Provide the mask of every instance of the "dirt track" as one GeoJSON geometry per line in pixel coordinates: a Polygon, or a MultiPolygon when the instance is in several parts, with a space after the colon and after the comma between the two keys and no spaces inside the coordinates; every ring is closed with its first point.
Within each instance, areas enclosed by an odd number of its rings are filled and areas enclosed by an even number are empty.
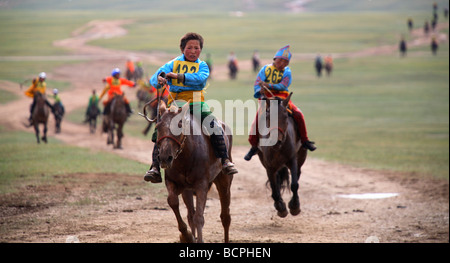
{"type": "MultiPolygon", "coordinates": [[[[232,153],[239,172],[235,177],[232,188],[232,221],[230,237],[232,242],[364,242],[369,237],[375,237],[381,242],[449,242],[449,189],[448,182],[386,172],[373,171],[327,162],[314,158],[313,152],[307,160],[300,181],[300,195],[302,212],[298,217],[277,218],[269,192],[265,185],[266,174],[257,157],[248,163],[242,159],[249,147],[236,146],[232,153]],[[355,199],[343,198],[338,195],[364,193],[397,193],[397,196],[383,199],[355,199]]],[[[123,188],[142,187],[146,184],[141,177],[131,177],[127,175],[83,174],[55,177],[61,184],[54,186],[27,186],[21,193],[1,196],[0,226],[4,229],[0,242],[65,242],[68,236],[75,235],[82,242],[178,242],[178,232],[174,215],[162,197],[119,191],[120,187],[110,190],[105,190],[112,181],[123,188]],[[107,204],[75,206],[63,205],[89,195],[107,204]],[[66,177],[77,176],[85,180],[74,185],[67,183],[66,177]]],[[[54,45],[65,46],[73,50],[74,55],[85,56],[96,55],[88,62],[63,66],[48,74],[50,79],[69,81],[75,88],[69,91],[60,94],[68,112],[84,106],[92,89],[113,65],[122,66],[129,56],[138,56],[148,63],[160,64],[171,57],[162,53],[142,54],[111,50],[86,45],[86,41],[99,37],[112,37],[126,33],[119,25],[133,21],[94,21],[74,32],[72,39],[56,41],[54,45]]],[[[106,135],[90,135],[86,126],[64,121],[62,134],[55,135],[51,128],[49,134],[68,144],[93,148],[115,153],[124,157],[149,164],[152,146],[150,142],[126,136],[124,140],[124,150],[115,151],[105,145],[106,135]]],[[[219,217],[220,205],[216,192],[212,190],[206,207],[204,237],[206,242],[222,242],[222,228],[219,217]]],[[[0,124],[14,130],[26,130],[21,123],[29,116],[23,105],[29,105],[29,99],[21,95],[22,99],[0,106],[0,111],[4,117],[0,124]]],[[[19,93],[16,83],[0,81],[1,88],[19,93]]],[[[396,52],[397,46],[379,48],[379,52],[396,52]]],[[[374,55],[374,49],[360,52],[359,56],[374,55]]],[[[164,187],[155,191],[160,195],[164,195],[164,187]]],[[[415,41],[426,38],[417,33],[415,41]]],[[[134,98],[134,94],[128,93],[129,98],[134,98]]],[[[356,56],[356,54],[340,54],[348,56],[356,56]]],[[[289,201],[289,192],[284,199],[289,201]]]]}

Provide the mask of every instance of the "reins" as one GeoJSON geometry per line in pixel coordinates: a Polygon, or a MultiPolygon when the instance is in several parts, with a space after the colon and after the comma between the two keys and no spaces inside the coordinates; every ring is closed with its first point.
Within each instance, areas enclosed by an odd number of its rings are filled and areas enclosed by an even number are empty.
{"type": "Polygon", "coordinates": [[[162,136],[162,137],[158,139],[156,143],[158,144],[164,139],[169,139],[173,141],[178,144],[179,148],[175,154],[174,159],[175,160],[180,155],[184,148],[186,139],[187,137],[185,134],[181,142],[174,137],[172,136],[162,136]]]}
{"type": "MultiPolygon", "coordinates": [[[[156,121],[156,125],[158,125],[160,121],[160,114],[159,109],[160,107],[161,97],[165,90],[167,90],[170,97],[172,98],[173,103],[175,103],[176,107],[179,108],[178,105],[175,100],[172,96],[170,92],[167,88],[167,86],[163,86],[161,94],[157,88],[157,97],[154,99],[146,103],[143,110],[145,114],[143,114],[139,112],[138,114],[143,117],[148,121],[150,122],[154,122],[156,121]],[[156,120],[152,120],[148,117],[146,111],[146,107],[152,103],[156,98],[158,100],[157,107],[157,113],[156,120]]],[[[180,155],[184,148],[187,136],[185,134],[181,142],[179,140],[172,136],[166,135],[168,136],[163,136],[159,138],[158,139],[156,143],[157,144],[158,144],[164,139],[169,139],[175,142],[179,147],[179,148],[175,154],[174,159],[175,159],[180,155]]],[[[165,72],[161,72],[159,76],[160,76],[167,79],[165,72]]]]}

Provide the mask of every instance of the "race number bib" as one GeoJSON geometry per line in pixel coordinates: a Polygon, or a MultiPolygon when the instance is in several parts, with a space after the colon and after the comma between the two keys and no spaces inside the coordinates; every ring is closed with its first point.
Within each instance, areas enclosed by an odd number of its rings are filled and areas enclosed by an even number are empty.
{"type": "Polygon", "coordinates": [[[267,66],[265,70],[265,74],[266,78],[265,82],[271,84],[277,84],[281,82],[284,74],[284,71],[280,71],[275,68],[275,66],[271,65],[272,66],[267,66]]]}
{"type": "MultiPolygon", "coordinates": [[[[197,73],[199,70],[199,65],[201,64],[197,63],[188,61],[180,61],[176,60],[175,62],[174,60],[174,73],[179,73],[183,74],[188,73],[197,73]]],[[[182,86],[184,87],[183,83],[178,81],[177,79],[173,79],[172,81],[172,85],[178,86],[182,86]]]]}

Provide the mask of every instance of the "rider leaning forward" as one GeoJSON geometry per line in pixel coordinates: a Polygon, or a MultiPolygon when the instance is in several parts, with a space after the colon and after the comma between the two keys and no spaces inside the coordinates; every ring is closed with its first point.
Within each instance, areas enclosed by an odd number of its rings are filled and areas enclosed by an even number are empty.
{"type": "MultiPolygon", "coordinates": [[[[260,99],[263,94],[266,98],[277,97],[285,99],[288,97],[289,93],[288,89],[292,81],[291,69],[288,66],[292,55],[289,50],[290,46],[288,45],[279,50],[274,57],[273,63],[265,65],[260,70],[254,85],[254,97],[260,99]]],[[[313,142],[309,140],[305,123],[304,116],[298,107],[295,106],[291,100],[288,106],[291,111],[299,130],[302,146],[311,151],[315,151],[316,147],[313,142]]],[[[258,120],[258,116],[257,115],[252,126],[252,131],[249,136],[249,141],[252,147],[244,158],[245,160],[249,160],[257,153],[259,140],[257,124],[258,120]]]]}
{"type": "MultiPolygon", "coordinates": [[[[202,124],[204,119],[212,114],[208,106],[204,101],[204,95],[202,91],[205,87],[210,73],[206,62],[199,59],[203,46],[204,41],[202,36],[196,33],[188,33],[180,40],[180,47],[182,55],[167,63],[163,66],[154,74],[150,80],[150,84],[159,89],[168,83],[170,94],[168,104],[169,105],[175,100],[191,101],[190,106],[191,113],[200,109],[202,124]],[[196,102],[193,97],[200,97],[200,101],[196,102]],[[196,95],[200,92],[200,96],[196,95]]],[[[215,131],[209,136],[217,158],[220,158],[222,162],[222,171],[226,174],[234,174],[238,172],[230,160],[224,137],[224,132],[221,126],[214,117],[209,124],[215,131]]],[[[153,162],[144,179],[153,183],[158,183],[162,181],[158,159],[159,150],[157,144],[155,143],[153,154],[153,162]]],[[[156,131],[152,139],[156,143],[156,131]]]]}

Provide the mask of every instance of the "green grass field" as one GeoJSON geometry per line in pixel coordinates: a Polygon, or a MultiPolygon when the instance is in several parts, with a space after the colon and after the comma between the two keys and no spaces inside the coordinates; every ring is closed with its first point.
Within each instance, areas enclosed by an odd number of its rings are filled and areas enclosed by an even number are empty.
{"type": "MultiPolygon", "coordinates": [[[[427,47],[414,48],[407,58],[400,59],[398,55],[341,59],[336,59],[332,77],[316,79],[312,60],[293,60],[291,66],[294,80],[290,90],[294,92],[293,100],[305,114],[310,138],[318,144],[318,150],[309,156],[368,168],[389,170],[448,179],[449,169],[449,46],[446,42],[441,44],[438,56],[433,57],[427,47]]],[[[258,49],[263,59],[270,59],[278,48],[286,44],[291,44],[293,53],[331,53],[350,52],[381,45],[396,45],[401,34],[406,33],[406,18],[413,16],[418,28],[431,15],[431,8],[420,12],[418,1],[413,1],[414,12],[410,13],[403,10],[372,12],[368,13],[344,12],[343,5],[350,5],[350,1],[343,1],[338,13],[331,12],[298,14],[261,13],[255,12],[239,18],[230,18],[227,13],[186,13],[180,19],[180,13],[133,12],[68,10],[55,12],[43,10],[37,13],[25,10],[0,10],[0,56],[43,56],[68,54],[68,51],[52,47],[52,41],[69,37],[71,32],[91,20],[130,18],[136,19],[136,23],[128,25],[129,34],[123,37],[96,41],[89,43],[111,48],[145,51],[158,50],[178,55],[178,39],[187,31],[196,31],[202,33],[206,40],[203,54],[212,53],[215,65],[225,63],[228,52],[234,50],[240,59],[249,60],[254,49],[258,49]]],[[[65,145],[53,139],[44,147],[35,146],[33,134],[12,132],[0,129],[1,157],[0,192],[4,192],[24,178],[37,181],[48,180],[52,175],[78,173],[127,173],[137,170],[140,175],[148,166],[111,155],[65,145]],[[58,162],[51,161],[57,156],[63,159],[58,162]]],[[[253,100],[253,83],[256,75],[248,69],[242,68],[236,81],[212,81],[207,91],[207,99],[228,100],[253,100]]],[[[64,63],[78,63],[73,61],[29,61],[13,62],[0,59],[0,79],[18,82],[41,71],[50,72],[64,63]]],[[[143,123],[138,116],[134,116],[127,124],[125,133],[142,138],[143,123]]],[[[71,113],[67,118],[81,123],[84,108],[71,113]]],[[[235,136],[235,144],[247,145],[247,135],[235,136]]],[[[0,104],[15,98],[2,91],[0,104]]],[[[69,83],[49,82],[53,85],[63,89],[69,83]]],[[[150,74],[156,69],[156,65],[145,65],[150,74]]]]}
{"type": "Polygon", "coordinates": [[[65,145],[57,140],[50,137],[48,144],[36,144],[34,134],[23,132],[14,132],[6,130],[0,126],[0,194],[13,191],[17,188],[32,184],[36,185],[51,184],[55,175],[68,175],[82,173],[141,175],[148,169],[147,165],[134,161],[121,158],[114,154],[65,145]]]}

